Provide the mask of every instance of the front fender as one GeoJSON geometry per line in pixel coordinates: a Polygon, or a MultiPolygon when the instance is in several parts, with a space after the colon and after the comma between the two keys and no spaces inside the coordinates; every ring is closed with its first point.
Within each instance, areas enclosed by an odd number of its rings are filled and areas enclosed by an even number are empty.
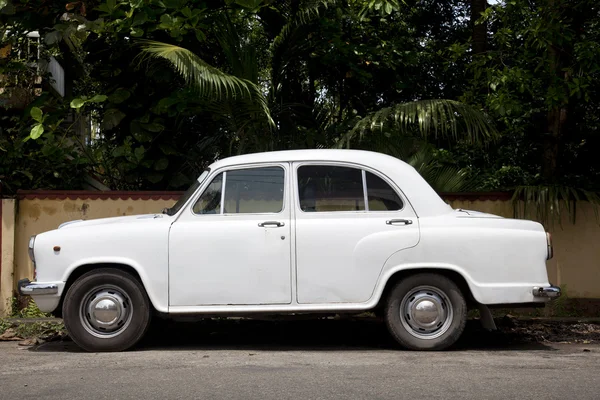
{"type": "Polygon", "coordinates": [[[167,292],[166,281],[163,288],[161,282],[152,281],[145,268],[133,259],[124,257],[91,257],[78,260],[67,267],[62,277],[62,282],[67,282],[73,273],[74,273],[80,268],[86,268],[90,266],[107,267],[123,265],[132,268],[139,276],[142,284],[146,290],[148,296],[154,308],[160,312],[168,312],[168,303],[166,298],[161,293],[167,292]]]}

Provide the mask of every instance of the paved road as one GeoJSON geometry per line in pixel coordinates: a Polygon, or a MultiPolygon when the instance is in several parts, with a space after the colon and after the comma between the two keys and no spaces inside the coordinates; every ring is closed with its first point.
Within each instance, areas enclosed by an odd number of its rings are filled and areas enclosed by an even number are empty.
{"type": "Polygon", "coordinates": [[[155,328],[152,335],[134,351],[109,354],[91,354],[82,352],[71,342],[51,342],[34,349],[19,348],[15,342],[0,343],[0,399],[138,399],[188,398],[201,399],[437,399],[600,399],[600,345],[504,343],[496,337],[481,336],[479,331],[470,332],[453,352],[422,353],[397,350],[380,325],[354,322],[302,323],[243,323],[212,325],[196,328],[183,324],[155,328]]]}

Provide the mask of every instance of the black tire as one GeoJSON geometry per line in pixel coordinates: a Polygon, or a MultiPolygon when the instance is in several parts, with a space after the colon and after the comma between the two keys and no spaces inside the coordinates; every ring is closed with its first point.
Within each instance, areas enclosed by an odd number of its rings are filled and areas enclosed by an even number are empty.
{"type": "MultiPolygon", "coordinates": [[[[405,348],[413,350],[443,350],[453,345],[460,337],[466,324],[467,308],[465,298],[458,286],[450,279],[442,275],[431,273],[419,273],[403,279],[394,286],[387,299],[385,310],[385,320],[389,331],[396,341],[405,348]],[[426,333],[432,336],[424,339],[424,334],[415,329],[411,329],[410,315],[406,316],[401,311],[403,299],[420,287],[428,287],[433,289],[444,298],[449,301],[452,314],[445,319],[446,323],[436,332],[426,333]]],[[[406,298],[406,304],[410,304],[414,296],[406,298]]],[[[421,291],[427,293],[427,288],[421,291]]],[[[447,301],[442,302],[447,305],[447,301]]]]}
{"type": "Polygon", "coordinates": [[[151,308],[149,300],[143,285],[137,279],[127,272],[114,268],[101,268],[87,273],[76,280],[67,292],[64,299],[62,312],[65,326],[72,340],[83,349],[90,352],[106,352],[123,351],[132,347],[144,336],[150,324],[151,316],[151,308]],[[128,307],[127,314],[127,323],[120,327],[117,331],[113,332],[113,336],[102,337],[100,330],[95,330],[79,316],[82,312],[83,302],[87,302],[87,298],[95,298],[89,294],[106,287],[115,288],[126,300],[124,309],[128,307]],[[90,333],[90,330],[98,333],[90,333]]]}

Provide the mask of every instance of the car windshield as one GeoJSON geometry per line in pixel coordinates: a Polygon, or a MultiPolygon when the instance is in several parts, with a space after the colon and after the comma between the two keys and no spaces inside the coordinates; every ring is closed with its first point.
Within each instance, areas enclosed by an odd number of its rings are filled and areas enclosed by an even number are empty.
{"type": "Polygon", "coordinates": [[[175,204],[170,208],[163,210],[163,213],[171,216],[176,214],[183,206],[196,191],[205,179],[209,172],[209,170],[205,170],[196,181],[193,182],[191,186],[187,189],[175,204]]]}

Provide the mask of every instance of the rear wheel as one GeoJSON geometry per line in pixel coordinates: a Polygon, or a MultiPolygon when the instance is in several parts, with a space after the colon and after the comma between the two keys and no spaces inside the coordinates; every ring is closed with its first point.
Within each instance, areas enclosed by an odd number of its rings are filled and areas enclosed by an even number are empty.
{"type": "Polygon", "coordinates": [[[446,277],[438,274],[423,273],[410,276],[397,283],[391,292],[387,300],[385,318],[388,329],[394,338],[404,347],[414,350],[441,350],[453,345],[463,332],[466,323],[467,307],[465,299],[461,291],[453,281],[446,277]]]}
{"type": "Polygon", "coordinates": [[[150,303],[146,293],[142,285],[135,277],[124,271],[112,268],[102,268],[85,274],[75,281],[66,294],[63,306],[63,315],[65,326],[74,342],[85,350],[97,352],[108,351],[122,351],[134,346],[144,335],[149,325],[151,316],[150,303]]]}

